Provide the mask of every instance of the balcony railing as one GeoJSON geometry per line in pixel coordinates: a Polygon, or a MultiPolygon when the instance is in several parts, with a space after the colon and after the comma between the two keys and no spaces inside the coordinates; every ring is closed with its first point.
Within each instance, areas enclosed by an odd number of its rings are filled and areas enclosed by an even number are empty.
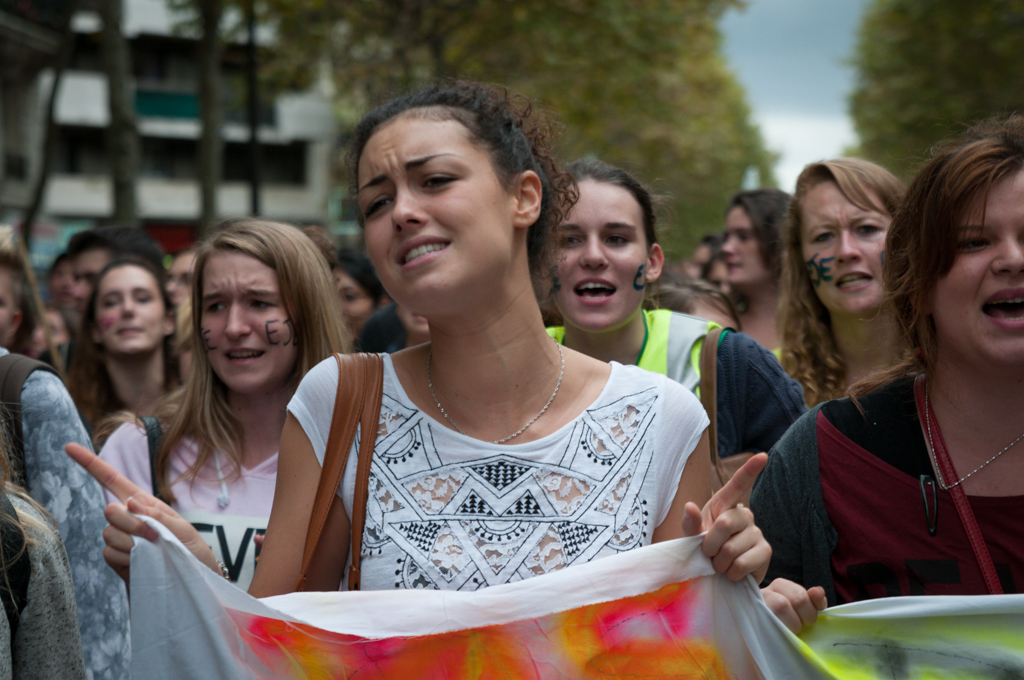
{"type": "MultiPolygon", "coordinates": [[[[141,117],[154,117],[184,119],[195,119],[199,117],[199,103],[197,94],[145,89],[139,88],[135,94],[135,103],[137,115],[141,117]]],[[[224,122],[248,124],[248,111],[233,101],[225,102],[225,107],[222,113],[224,122]]],[[[268,105],[260,105],[258,120],[260,125],[275,126],[276,122],[275,107],[268,105]]]]}
{"type": "Polygon", "coordinates": [[[198,118],[199,114],[198,98],[195,94],[137,90],[135,94],[135,105],[137,114],[142,117],[184,118],[193,119],[198,118]]]}

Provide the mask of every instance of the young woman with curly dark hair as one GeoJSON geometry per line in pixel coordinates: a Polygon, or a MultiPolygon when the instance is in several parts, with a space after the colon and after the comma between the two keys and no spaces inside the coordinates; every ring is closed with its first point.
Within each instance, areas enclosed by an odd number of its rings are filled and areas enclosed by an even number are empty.
{"type": "MultiPolygon", "coordinates": [[[[432,342],[385,356],[382,411],[371,466],[374,487],[368,503],[361,568],[362,589],[420,588],[475,589],[535,576],[650,543],[708,531],[702,546],[717,570],[735,579],[764,574],[771,551],[739,498],[764,464],[764,455],[755,457],[712,499],[706,414],[692,393],[666,377],[631,366],[604,363],[558,345],[546,332],[535,296],[530,264],[545,259],[550,234],[573,202],[572,182],[551,158],[547,128],[529,112],[529,102],[495,87],[470,83],[444,83],[396,99],[371,112],[356,129],[353,156],[357,193],[368,249],[383,284],[396,301],[428,319],[432,342]],[[410,522],[436,536],[438,549],[423,552],[403,533],[410,522]],[[567,520],[577,527],[606,527],[569,536],[567,520]],[[507,532],[486,518],[500,516],[507,532]]],[[[310,370],[289,405],[274,506],[251,594],[265,596],[290,592],[300,572],[304,540],[312,511],[340,375],[333,357],[310,370]]],[[[310,590],[336,590],[347,578],[355,475],[346,474],[338,490],[345,503],[334,505],[316,555],[305,579],[310,590]]],[[[110,509],[109,547],[125,565],[131,533],[149,536],[151,531],[123,506],[110,509]]],[[[129,507],[167,522],[210,568],[213,557],[171,510],[148,497],[135,496],[129,507]]],[[[75,455],[102,477],[104,468],[83,451],[75,455]]],[[[106,477],[122,494],[132,489],[106,477]]]]}

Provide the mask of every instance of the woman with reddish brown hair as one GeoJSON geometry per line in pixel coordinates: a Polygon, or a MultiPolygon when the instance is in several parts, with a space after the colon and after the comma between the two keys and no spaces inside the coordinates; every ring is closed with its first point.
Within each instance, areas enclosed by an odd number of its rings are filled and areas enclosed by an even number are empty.
{"type": "Polygon", "coordinates": [[[782,335],[781,362],[788,373],[801,383],[808,406],[841,396],[847,386],[897,361],[891,315],[881,311],[884,290],[882,273],[886,232],[904,190],[901,182],[883,167],[857,158],[841,158],[807,165],[798,178],[794,195],[789,205],[787,223],[783,231],[783,256],[778,326],[782,335]]]}
{"type": "Polygon", "coordinates": [[[807,586],[824,585],[830,604],[898,595],[951,595],[1016,592],[1024,583],[1024,417],[1020,414],[1024,396],[1024,116],[984,122],[941,147],[914,177],[887,233],[884,270],[887,294],[905,360],[852,389],[859,397],[826,402],[801,418],[771,452],[767,468],[753,490],[752,505],[775,552],[767,578],[785,577],[807,586]]]}

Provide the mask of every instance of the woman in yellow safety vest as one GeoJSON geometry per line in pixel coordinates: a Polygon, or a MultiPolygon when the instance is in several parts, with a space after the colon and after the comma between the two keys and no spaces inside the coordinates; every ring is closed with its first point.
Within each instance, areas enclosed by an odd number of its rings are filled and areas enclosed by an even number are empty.
{"type": "MultiPolygon", "coordinates": [[[[699,355],[704,338],[715,323],[667,310],[644,308],[651,289],[662,273],[664,255],[657,241],[655,226],[655,202],[650,191],[628,172],[591,158],[570,164],[567,169],[577,181],[579,198],[558,232],[559,256],[552,280],[552,296],[566,325],[547,329],[550,335],[566,346],[601,360],[634,365],[666,375],[695,392],[699,384],[699,355]]],[[[786,375],[772,354],[742,333],[728,332],[721,336],[718,354],[717,426],[720,456],[768,450],[805,409],[800,386],[786,375]]]]}

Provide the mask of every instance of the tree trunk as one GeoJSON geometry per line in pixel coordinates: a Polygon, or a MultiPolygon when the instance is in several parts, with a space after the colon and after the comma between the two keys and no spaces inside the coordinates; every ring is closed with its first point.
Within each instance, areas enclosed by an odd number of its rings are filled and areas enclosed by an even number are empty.
{"type": "Polygon", "coordinates": [[[252,217],[257,217],[261,214],[260,201],[260,188],[262,176],[262,157],[258,136],[259,114],[259,99],[257,69],[256,25],[255,0],[249,0],[247,11],[247,27],[248,37],[246,66],[248,91],[248,107],[250,166],[250,212],[252,217]]]}
{"type": "Polygon", "coordinates": [[[101,47],[108,80],[110,119],[107,134],[107,150],[111,167],[114,209],[112,219],[115,223],[123,225],[137,225],[135,178],[138,174],[140,162],[140,146],[135,116],[134,99],[132,95],[129,45],[122,32],[122,0],[97,0],[97,5],[103,24],[101,36],[101,47]]]}
{"type": "Polygon", "coordinates": [[[223,44],[219,32],[219,28],[223,7],[223,0],[197,0],[196,4],[200,12],[203,34],[198,46],[199,60],[199,99],[202,130],[198,148],[198,176],[201,193],[201,213],[199,223],[199,236],[205,235],[218,220],[217,189],[222,177],[223,159],[221,81],[221,64],[223,44]]]}
{"type": "Polygon", "coordinates": [[[43,146],[40,158],[40,167],[30,202],[22,221],[22,236],[27,252],[30,248],[34,221],[41,207],[51,167],[56,134],[56,126],[54,119],[56,97],[64,70],[70,61],[76,37],[71,25],[71,19],[79,4],[78,0],[69,0],[62,21],[63,30],[62,41],[57,59],[54,65],[54,76],[45,114],[43,133],[43,146]]]}

